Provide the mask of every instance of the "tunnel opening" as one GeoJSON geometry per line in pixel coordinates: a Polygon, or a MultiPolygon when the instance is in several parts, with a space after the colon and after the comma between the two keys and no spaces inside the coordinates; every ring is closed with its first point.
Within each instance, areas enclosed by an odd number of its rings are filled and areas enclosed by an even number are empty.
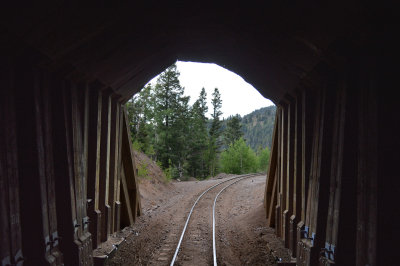
{"type": "MultiPolygon", "coordinates": [[[[256,111],[258,104],[269,103],[248,84],[236,84],[240,82],[244,83],[242,78],[232,73],[226,78],[228,71],[217,66],[208,64],[211,71],[204,71],[199,73],[199,68],[208,66],[203,64],[197,66],[195,74],[201,83],[191,80],[183,85],[179,84],[181,80],[187,80],[187,75],[193,78],[191,73],[182,74],[185,70],[181,65],[185,63],[178,62],[181,66],[177,68],[174,64],[152,80],[151,85],[146,85],[142,91],[134,96],[132,101],[127,102],[128,117],[133,127],[131,130],[138,176],[139,188],[141,195],[141,203],[144,217],[139,218],[139,222],[133,227],[138,236],[133,236],[127,240],[130,244],[116,253],[117,257],[109,261],[111,265],[125,262],[137,263],[141,260],[145,263],[158,263],[162,260],[168,260],[170,256],[159,250],[172,249],[171,243],[178,243],[179,230],[182,230],[190,206],[185,203],[194,202],[193,197],[199,193],[199,189],[234,176],[240,174],[263,171],[265,176],[250,181],[246,188],[247,194],[259,199],[263,197],[262,185],[264,184],[272,136],[273,126],[275,119],[275,105],[268,109],[264,108],[249,117],[236,116],[238,123],[245,122],[249,141],[254,136],[251,129],[264,125],[262,132],[259,131],[257,136],[264,141],[249,147],[244,141],[239,143],[239,139],[243,134],[240,123],[235,136],[227,136],[223,134],[227,129],[226,123],[240,110],[238,105],[251,105],[247,112],[256,111]],[[172,96],[173,100],[178,101],[189,94],[196,98],[188,105],[188,99],[183,99],[186,109],[179,105],[171,107],[166,113],[170,116],[178,116],[174,112],[184,113],[182,117],[184,124],[181,123],[177,125],[186,129],[177,132],[185,137],[180,141],[189,143],[188,147],[180,147],[183,151],[177,151],[186,156],[183,161],[174,165],[169,157],[167,161],[172,165],[163,166],[160,162],[158,166],[154,161],[160,158],[155,135],[161,135],[160,130],[167,130],[165,127],[167,119],[165,113],[162,118],[154,118],[157,108],[165,108],[165,94],[170,93],[174,88],[179,92],[172,96]],[[222,117],[221,113],[216,118],[223,124],[219,130],[220,148],[214,152],[231,157],[224,159],[232,162],[229,168],[223,169],[217,157],[214,165],[206,161],[204,167],[201,163],[205,161],[209,146],[211,136],[212,121],[211,117],[221,110],[221,106],[217,106],[218,110],[206,110],[213,100],[206,101],[207,96],[213,94],[217,86],[217,95],[211,95],[222,100],[222,106],[229,104],[229,99],[234,106],[232,110],[225,108],[228,112],[222,117]],[[232,102],[232,98],[223,97],[227,93],[238,93],[240,89],[244,93],[235,97],[239,98],[232,102]],[[143,244],[143,237],[149,234],[150,229],[154,239],[148,239],[143,244]],[[237,154],[226,154],[231,145],[237,154]],[[185,166],[182,171],[184,175],[180,176],[178,168],[180,164],[185,166]],[[195,92],[186,92],[189,86],[197,87],[195,92]],[[139,127],[152,126],[143,133],[139,127]],[[169,182],[164,178],[162,169],[166,175],[170,174],[169,182]],[[195,167],[206,168],[196,174],[195,167]],[[204,136],[196,135],[202,128],[204,136]],[[202,138],[204,143],[192,143],[202,138]],[[197,151],[199,156],[190,156],[197,151]],[[156,126],[164,127],[157,131],[156,126]],[[262,151],[265,158],[261,161],[262,151]],[[213,79],[219,79],[218,85],[213,79]],[[144,137],[150,135],[150,141],[144,137]],[[253,147],[258,148],[258,155],[253,147]],[[244,145],[241,149],[237,149],[240,145],[244,145]],[[195,158],[201,162],[196,164],[195,158]],[[232,167],[235,163],[240,167],[232,167]],[[205,86],[208,90],[201,91],[205,86]],[[211,78],[203,75],[213,75],[211,78]],[[209,170],[212,165],[215,169],[209,170]],[[161,230],[164,234],[159,236],[161,230]],[[205,84],[203,80],[209,80],[205,84]],[[253,193],[255,189],[258,193],[253,193]],[[199,106],[203,109],[198,110],[199,106]],[[165,220],[167,216],[169,220],[165,220]]],[[[189,231],[183,239],[184,251],[178,255],[180,263],[193,263],[192,259],[198,257],[207,257],[206,254],[196,254],[199,250],[206,249],[210,254],[211,248],[206,241],[194,244],[189,242],[204,240],[211,240],[210,205],[200,201],[198,209],[193,214],[192,221],[188,224],[190,229],[194,223],[200,224],[189,231]],[[193,230],[198,233],[189,232],[193,230]],[[182,256],[187,258],[182,260],[182,256]]],[[[258,200],[256,204],[243,207],[240,203],[243,199],[237,201],[239,191],[227,196],[227,202],[231,205],[225,209],[231,209],[230,218],[240,215],[236,227],[243,229],[243,237],[248,237],[245,232],[247,223],[244,213],[252,212],[252,218],[257,217],[257,226],[252,224],[249,234],[254,235],[255,227],[264,234],[268,230],[265,226],[265,220],[262,201],[258,200]],[[237,203],[232,205],[229,199],[237,203]]],[[[250,245],[240,246],[247,251],[253,249],[265,249],[267,243],[263,240],[263,248],[250,245]]],[[[275,257],[271,259],[272,249],[270,254],[262,254],[257,255],[259,261],[268,261],[266,255],[270,256],[269,261],[275,261],[275,257]]],[[[242,263],[237,251],[230,254],[231,260],[236,260],[236,263],[242,263]]],[[[219,218],[217,227],[221,227],[222,220],[232,220],[227,217],[219,218]]],[[[235,236],[230,239],[237,245],[241,241],[235,236]]],[[[170,120],[171,128],[176,120],[170,120]]],[[[241,198],[246,198],[242,191],[241,198]]],[[[189,67],[193,67],[194,63],[190,63],[189,67]]],[[[253,201],[247,198],[245,202],[253,201]]],[[[281,255],[288,255],[281,251],[281,255]]],[[[205,263],[211,263],[210,259],[205,263]]]]}

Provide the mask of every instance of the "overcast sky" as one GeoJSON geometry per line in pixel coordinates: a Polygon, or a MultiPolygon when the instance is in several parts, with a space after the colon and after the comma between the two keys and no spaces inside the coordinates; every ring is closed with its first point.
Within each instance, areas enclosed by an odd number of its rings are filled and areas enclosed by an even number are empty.
{"type": "MultiPolygon", "coordinates": [[[[180,84],[185,88],[185,95],[190,96],[190,105],[192,105],[198,97],[203,86],[206,91],[209,110],[208,117],[212,117],[210,115],[212,111],[211,100],[214,88],[218,88],[221,94],[222,104],[222,117],[226,118],[231,115],[239,114],[243,116],[259,108],[274,105],[271,101],[265,98],[251,85],[246,82],[238,75],[226,69],[215,64],[188,62],[177,61],[177,67],[180,74],[180,84]]],[[[157,76],[150,81],[153,84],[155,84],[157,76]]]]}

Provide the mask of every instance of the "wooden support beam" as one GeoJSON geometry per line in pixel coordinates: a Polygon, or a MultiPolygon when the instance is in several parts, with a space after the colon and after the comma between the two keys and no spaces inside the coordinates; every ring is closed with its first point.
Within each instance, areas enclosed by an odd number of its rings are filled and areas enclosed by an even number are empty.
{"type": "MultiPolygon", "coordinates": [[[[299,252],[304,261],[298,261],[298,265],[313,265],[318,263],[319,255],[320,250],[324,247],[324,243],[326,226],[326,218],[328,205],[329,185],[329,178],[332,144],[332,139],[333,121],[336,97],[335,96],[335,91],[332,87],[326,88],[326,87],[319,92],[316,120],[314,131],[313,155],[311,170],[307,210],[306,221],[306,234],[307,238],[299,242],[302,246],[302,251],[299,252]]],[[[330,87],[335,83],[329,83],[330,87]]]]}
{"type": "Polygon", "coordinates": [[[289,98],[287,108],[287,152],[286,150],[287,158],[287,162],[286,166],[287,170],[286,175],[286,206],[285,210],[283,214],[283,218],[285,230],[285,246],[290,249],[290,240],[293,238],[290,234],[290,219],[293,213],[293,196],[294,174],[294,137],[295,139],[294,133],[295,129],[294,125],[295,105],[295,101],[293,98],[289,98]]]}
{"type": "MultiPolygon", "coordinates": [[[[369,58],[362,67],[360,84],[358,90],[358,128],[357,197],[357,208],[356,255],[356,265],[393,265],[397,263],[397,257],[391,251],[397,252],[397,245],[389,245],[390,241],[386,242],[386,233],[392,233],[391,229],[397,228],[397,220],[387,213],[397,214],[390,203],[397,204],[398,194],[398,185],[392,186],[398,182],[398,174],[397,170],[398,156],[387,156],[387,152],[397,148],[394,138],[398,138],[397,133],[392,131],[387,132],[392,126],[387,124],[394,123],[393,117],[398,104],[388,105],[388,101],[393,104],[395,100],[389,99],[391,94],[380,95],[381,85],[374,73],[376,66],[370,65],[375,62],[369,58]],[[378,191],[379,193],[379,206],[382,206],[382,210],[378,210],[378,191]],[[378,243],[387,243],[382,247],[378,246],[378,243]],[[379,140],[378,136],[388,138],[379,140]],[[379,106],[376,102],[379,98],[379,106]],[[395,228],[392,223],[396,224],[395,228]]],[[[386,86],[394,86],[389,81],[382,79],[386,86]]]]}
{"type": "MultiPolygon", "coordinates": [[[[2,89],[0,89],[0,147],[2,147],[0,155],[0,247],[0,262],[2,265],[13,264],[21,260],[23,256],[22,251],[21,218],[20,214],[19,177],[18,171],[19,167],[17,158],[16,119],[15,108],[14,81],[15,75],[12,67],[9,66],[5,68],[2,67],[0,73],[0,81],[2,84],[2,89]]],[[[3,61],[2,65],[7,62],[3,61]]]]}
{"type": "Polygon", "coordinates": [[[264,199],[264,206],[266,209],[266,213],[267,215],[270,211],[270,203],[273,199],[272,196],[272,192],[274,185],[276,188],[275,179],[277,167],[278,151],[278,114],[276,113],[275,117],[275,121],[273,133],[272,137],[271,154],[269,167],[267,176],[265,192],[264,199]]]}
{"type": "Polygon", "coordinates": [[[133,225],[135,213],[133,212],[134,208],[135,200],[135,198],[131,195],[130,195],[127,183],[125,174],[125,170],[124,170],[122,171],[121,172],[121,182],[122,202],[121,218],[120,222],[125,226],[128,226],[133,225]]]}
{"type": "Polygon", "coordinates": [[[352,90],[347,89],[347,85],[343,80],[338,89],[337,107],[335,112],[334,131],[334,137],[332,145],[332,153],[329,202],[326,230],[325,245],[325,251],[321,255],[320,261],[326,265],[332,264],[343,265],[347,264],[352,265],[356,265],[355,256],[348,256],[347,250],[355,250],[356,226],[356,217],[353,210],[357,208],[354,199],[354,195],[356,188],[357,165],[354,163],[357,159],[357,144],[354,140],[357,136],[357,126],[354,122],[357,118],[357,111],[356,98],[352,90]]]}
{"type": "MultiPolygon", "coordinates": [[[[136,168],[134,160],[134,156],[132,146],[132,144],[129,127],[126,110],[123,108],[123,121],[121,154],[123,169],[126,183],[128,191],[131,204],[133,219],[136,220],[136,216],[140,213],[141,206],[140,205],[140,197],[136,173],[136,168]]],[[[123,186],[121,190],[123,191],[123,186]]]]}
{"type": "Polygon", "coordinates": [[[310,173],[312,162],[313,141],[314,139],[313,129],[316,118],[316,113],[317,113],[315,97],[313,95],[309,90],[303,89],[301,93],[301,188],[300,192],[301,204],[301,212],[300,220],[297,225],[297,236],[298,242],[296,255],[299,256],[300,250],[303,248],[298,244],[302,244],[301,239],[307,237],[306,232],[305,223],[306,225],[306,218],[308,199],[310,173]]]}
{"type": "Polygon", "coordinates": [[[115,224],[115,219],[116,211],[115,213],[116,202],[118,201],[116,193],[117,188],[118,176],[119,172],[118,171],[119,149],[119,125],[120,111],[119,113],[120,104],[118,101],[118,96],[114,95],[111,100],[111,119],[110,124],[111,122],[110,137],[110,155],[109,178],[109,193],[108,204],[111,208],[111,226],[110,224],[111,233],[117,231],[115,224]]]}
{"type": "Polygon", "coordinates": [[[56,259],[51,252],[51,234],[49,222],[49,215],[53,215],[49,211],[47,186],[45,153],[43,129],[44,124],[43,117],[43,107],[41,103],[41,85],[43,87],[41,71],[33,67],[28,63],[21,63],[21,67],[17,69],[19,74],[15,84],[18,92],[16,99],[16,106],[22,107],[17,109],[16,115],[17,127],[19,174],[20,179],[21,221],[29,221],[29,223],[22,223],[22,240],[24,249],[23,252],[26,263],[40,265],[55,265],[56,259]]]}
{"type": "Polygon", "coordinates": [[[79,87],[79,90],[83,93],[78,93],[78,86],[72,83],[70,90],[70,99],[71,103],[70,108],[71,116],[72,140],[71,138],[72,147],[74,180],[75,190],[77,217],[78,239],[81,243],[82,248],[81,253],[82,253],[81,257],[85,266],[93,263],[92,256],[92,246],[91,235],[88,231],[89,220],[87,215],[86,178],[86,169],[84,131],[85,131],[84,122],[85,114],[87,111],[87,107],[85,105],[87,93],[87,89],[85,85],[79,87]]]}
{"type": "Polygon", "coordinates": [[[275,214],[275,231],[277,236],[280,237],[281,235],[281,210],[281,188],[282,190],[281,183],[281,161],[282,151],[281,147],[282,137],[281,131],[282,133],[282,122],[281,124],[282,117],[282,113],[281,108],[283,108],[279,106],[278,108],[277,106],[277,119],[276,123],[278,124],[277,129],[277,134],[278,138],[277,143],[278,143],[277,152],[277,158],[276,181],[276,191],[277,203],[274,210],[275,214]]]}
{"type": "MultiPolygon", "coordinates": [[[[267,218],[268,224],[269,227],[273,227],[276,226],[275,221],[275,208],[274,208],[277,204],[277,176],[276,176],[275,175],[273,186],[272,188],[271,199],[269,202],[269,209],[267,218]]],[[[277,172],[276,174],[277,175],[277,172]]]]}
{"type": "Polygon", "coordinates": [[[82,243],[79,241],[78,228],[76,196],[75,197],[73,147],[72,136],[73,134],[71,113],[71,87],[69,82],[56,79],[53,85],[61,90],[52,90],[52,113],[54,164],[54,170],[57,177],[55,180],[57,211],[57,217],[59,233],[62,238],[60,242],[61,249],[64,254],[64,261],[66,265],[80,265],[85,259],[82,243]]]}
{"type": "Polygon", "coordinates": [[[301,129],[302,123],[301,117],[302,106],[302,102],[301,93],[298,93],[295,100],[294,107],[294,123],[293,127],[294,132],[293,141],[293,152],[294,156],[293,161],[294,165],[293,174],[293,195],[292,199],[293,209],[292,215],[290,218],[290,235],[289,248],[292,253],[292,257],[297,257],[297,251],[298,231],[297,227],[300,220],[301,214],[301,198],[302,194],[301,192],[302,180],[301,176],[302,170],[302,155],[301,151],[302,127],[301,129]]]}
{"type": "Polygon", "coordinates": [[[99,209],[99,185],[100,163],[101,118],[102,102],[102,93],[100,89],[93,84],[89,86],[89,114],[88,129],[90,138],[88,138],[87,181],[88,214],[91,222],[89,227],[93,240],[93,248],[97,248],[101,241],[101,212],[99,209]]]}
{"type": "Polygon", "coordinates": [[[43,124],[43,136],[45,171],[47,186],[47,202],[49,218],[49,232],[51,253],[55,260],[55,264],[59,265],[63,264],[63,260],[62,255],[59,249],[59,236],[57,226],[56,200],[55,183],[53,145],[51,111],[51,102],[50,93],[52,82],[52,80],[49,73],[43,71],[39,95],[40,95],[39,100],[41,107],[41,113],[43,124]]]}
{"type": "Polygon", "coordinates": [[[108,203],[109,193],[109,176],[110,154],[110,134],[111,126],[110,122],[111,118],[111,90],[105,90],[102,94],[102,100],[101,123],[101,128],[100,155],[100,164],[99,187],[99,209],[102,214],[101,217],[101,241],[107,241],[108,237],[110,233],[111,213],[111,209],[108,203]]]}
{"type": "Polygon", "coordinates": [[[123,118],[124,114],[123,109],[121,105],[119,105],[118,112],[118,121],[119,119],[118,128],[118,133],[117,137],[118,145],[117,171],[117,177],[115,180],[115,209],[114,224],[115,230],[120,230],[121,228],[121,198],[120,194],[121,190],[121,179],[122,171],[124,171],[122,165],[122,146],[123,124],[123,118]]]}
{"type": "Polygon", "coordinates": [[[281,237],[284,241],[286,238],[286,231],[288,223],[286,223],[286,213],[284,213],[286,209],[286,204],[287,198],[286,194],[288,193],[287,188],[287,166],[288,160],[287,162],[288,156],[287,151],[288,121],[288,107],[286,104],[281,110],[282,113],[281,120],[281,166],[280,164],[281,169],[280,176],[281,192],[280,196],[281,200],[280,208],[281,226],[281,237]]]}

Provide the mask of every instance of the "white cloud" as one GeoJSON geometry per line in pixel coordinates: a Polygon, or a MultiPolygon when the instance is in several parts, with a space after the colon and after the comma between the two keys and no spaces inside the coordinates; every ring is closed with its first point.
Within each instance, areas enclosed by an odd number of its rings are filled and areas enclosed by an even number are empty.
{"type": "MultiPolygon", "coordinates": [[[[182,86],[185,87],[185,95],[190,96],[190,104],[193,104],[198,97],[202,88],[204,87],[207,93],[207,98],[209,109],[208,114],[209,118],[212,111],[211,100],[214,88],[218,88],[221,94],[223,118],[225,118],[231,115],[239,114],[242,116],[262,107],[273,105],[271,101],[265,98],[251,85],[246,82],[238,75],[226,69],[215,64],[205,63],[186,62],[178,61],[177,66],[180,76],[179,78],[182,86]]],[[[150,81],[154,84],[156,82],[157,76],[150,81]]]]}

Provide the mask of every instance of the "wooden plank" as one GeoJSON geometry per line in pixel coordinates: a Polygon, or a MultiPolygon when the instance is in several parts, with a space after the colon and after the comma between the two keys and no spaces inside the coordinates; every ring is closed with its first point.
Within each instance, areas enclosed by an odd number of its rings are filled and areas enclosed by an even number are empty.
{"type": "Polygon", "coordinates": [[[22,250],[22,240],[20,206],[20,194],[19,187],[20,183],[19,179],[20,175],[18,170],[19,168],[17,150],[17,126],[15,106],[16,101],[15,98],[15,86],[17,79],[16,72],[13,65],[7,64],[9,55],[6,55],[6,58],[2,57],[0,76],[0,80],[2,83],[2,88],[0,93],[1,101],[0,99],[2,121],[0,124],[2,128],[3,132],[1,147],[4,147],[1,154],[3,162],[3,172],[2,176],[3,180],[4,193],[5,201],[3,203],[6,209],[7,214],[0,218],[8,225],[4,227],[5,232],[3,240],[8,242],[4,246],[4,251],[9,254],[5,258],[1,255],[0,259],[3,264],[9,263],[16,263],[18,260],[20,265],[23,257],[22,250]]]}
{"type": "Polygon", "coordinates": [[[110,154],[110,134],[111,126],[110,128],[111,110],[111,96],[110,98],[111,90],[107,90],[102,92],[102,103],[101,122],[100,159],[99,192],[99,209],[102,213],[101,220],[101,241],[106,241],[110,232],[110,206],[108,205],[109,183],[109,176],[110,154]]]}
{"type": "Polygon", "coordinates": [[[16,105],[24,107],[16,109],[18,149],[19,175],[20,179],[21,221],[29,220],[31,222],[22,224],[22,238],[24,250],[24,257],[32,262],[42,265],[55,264],[55,259],[50,253],[50,242],[48,213],[47,194],[43,140],[43,134],[42,107],[40,104],[40,93],[41,79],[40,72],[28,63],[22,66],[21,62],[21,67],[18,71],[20,75],[16,81],[16,87],[19,94],[16,96],[16,105]]]}
{"type": "MultiPolygon", "coordinates": [[[[332,87],[325,88],[321,91],[319,109],[317,117],[316,126],[317,133],[315,137],[315,146],[313,152],[313,162],[310,187],[310,193],[309,198],[310,202],[309,220],[306,219],[306,226],[309,225],[308,237],[310,240],[305,243],[307,250],[308,263],[314,264],[318,263],[320,249],[324,247],[324,243],[326,226],[326,220],[328,204],[329,186],[329,178],[332,144],[333,116],[335,108],[335,89],[332,87]]],[[[332,86],[335,83],[328,83],[332,86]]]]}
{"type": "MultiPolygon", "coordinates": [[[[121,182],[122,200],[121,221],[120,221],[123,226],[129,226],[133,225],[134,221],[134,214],[132,211],[132,203],[135,204],[135,202],[131,200],[133,199],[133,195],[130,195],[125,175],[125,170],[121,171],[121,182]]],[[[123,163],[123,167],[124,169],[124,165],[123,163]]]]}
{"type": "Polygon", "coordinates": [[[91,236],[88,230],[88,219],[86,210],[87,206],[86,193],[86,172],[85,167],[86,161],[84,156],[85,151],[84,144],[84,125],[85,113],[85,94],[86,96],[85,87],[79,86],[72,84],[70,92],[71,106],[70,104],[72,136],[71,137],[73,156],[72,160],[73,162],[73,167],[75,191],[77,210],[77,229],[78,239],[82,248],[81,251],[81,255],[82,263],[85,265],[92,263],[92,249],[91,236]],[[81,93],[77,93],[79,88],[81,93]]]}
{"type": "Polygon", "coordinates": [[[281,166],[282,148],[281,150],[282,135],[281,130],[282,132],[282,122],[281,124],[282,116],[282,110],[281,112],[282,107],[278,106],[280,107],[277,107],[278,119],[277,121],[278,125],[278,130],[277,135],[278,133],[278,138],[277,143],[278,141],[277,156],[278,156],[277,161],[276,177],[277,181],[276,187],[277,191],[276,190],[277,203],[274,210],[275,214],[275,231],[277,236],[280,237],[281,235],[281,214],[280,209],[282,203],[281,202],[282,187],[281,184],[281,166]]]}
{"type": "Polygon", "coordinates": [[[51,100],[53,135],[53,151],[55,179],[55,183],[58,231],[62,239],[60,246],[64,256],[64,263],[67,265],[79,265],[81,259],[80,257],[81,243],[77,241],[78,237],[76,233],[76,215],[75,192],[73,174],[71,138],[72,130],[70,126],[70,102],[68,99],[70,93],[69,84],[65,81],[54,79],[54,86],[60,88],[60,90],[52,90],[52,95],[51,100]]]}
{"type": "Polygon", "coordinates": [[[114,225],[115,225],[115,230],[120,230],[121,228],[120,222],[121,218],[121,198],[120,194],[121,188],[120,183],[121,185],[121,172],[123,171],[122,164],[122,145],[123,123],[123,109],[121,105],[122,104],[119,104],[118,113],[119,122],[118,137],[118,150],[117,171],[117,177],[115,181],[116,182],[115,187],[116,192],[115,193],[115,211],[116,209],[114,225]]]}
{"type": "Polygon", "coordinates": [[[1,151],[0,156],[0,236],[0,261],[1,265],[11,264],[11,248],[10,244],[13,240],[10,235],[11,235],[10,227],[9,198],[9,191],[10,189],[8,180],[6,156],[7,152],[5,148],[3,150],[3,147],[6,147],[6,142],[9,126],[7,122],[6,114],[11,113],[6,109],[9,109],[9,104],[13,102],[10,98],[11,91],[13,91],[9,87],[10,83],[6,82],[8,78],[0,72],[0,80],[4,82],[7,90],[0,90],[0,147],[2,147],[1,151]]]}
{"type": "Polygon", "coordinates": [[[55,185],[54,163],[53,154],[52,122],[51,119],[50,92],[51,80],[50,76],[47,72],[43,72],[43,85],[39,88],[41,89],[40,93],[41,97],[43,129],[44,149],[45,169],[45,173],[47,185],[47,194],[48,196],[47,201],[49,220],[49,230],[51,254],[55,259],[55,264],[59,265],[63,264],[63,259],[59,247],[59,238],[57,226],[56,198],[55,185]]]}
{"type": "Polygon", "coordinates": [[[277,178],[275,175],[273,186],[271,195],[271,199],[269,203],[269,208],[267,222],[268,220],[268,225],[269,227],[273,227],[276,226],[275,221],[275,207],[277,203],[277,178]]]}
{"type": "Polygon", "coordinates": [[[102,93],[99,88],[92,84],[89,87],[89,110],[88,133],[91,137],[88,139],[87,180],[88,215],[91,222],[89,228],[93,241],[93,248],[97,248],[101,241],[101,213],[99,209],[99,184],[100,162],[101,119],[102,101],[102,93]]]}
{"type": "Polygon", "coordinates": [[[287,98],[289,99],[287,107],[287,162],[286,185],[286,208],[284,213],[285,229],[285,246],[290,249],[290,241],[292,237],[290,234],[290,218],[293,212],[293,196],[294,174],[294,119],[295,103],[293,98],[287,98]]]}
{"type": "Polygon", "coordinates": [[[301,95],[299,92],[296,97],[295,103],[294,120],[294,152],[293,187],[293,213],[290,219],[290,243],[289,247],[292,252],[292,257],[297,257],[297,243],[299,234],[298,233],[298,224],[300,220],[301,214],[301,200],[302,172],[302,156],[301,150],[302,138],[302,129],[301,112],[302,102],[301,95]]]}
{"type": "MultiPolygon", "coordinates": [[[[307,204],[305,217],[304,224],[304,234],[302,234],[302,240],[298,241],[298,245],[297,254],[298,252],[297,261],[298,265],[302,266],[305,265],[310,265],[310,254],[313,244],[310,240],[313,236],[310,230],[311,217],[314,210],[314,201],[312,200],[315,192],[314,190],[315,186],[315,178],[317,166],[318,159],[318,151],[320,132],[320,127],[322,107],[322,95],[321,91],[318,91],[316,99],[315,110],[315,114],[313,122],[313,136],[311,152],[310,168],[309,177],[309,183],[307,195],[307,204]]],[[[301,221],[298,226],[298,228],[303,226],[301,221]]],[[[305,140],[303,137],[303,153],[305,140]]],[[[304,132],[304,125],[303,127],[303,134],[304,132]]],[[[310,145],[309,143],[305,148],[310,145]]],[[[315,253],[314,248],[313,251],[315,253]]]]}
{"type": "Polygon", "coordinates": [[[387,139],[379,139],[378,136],[395,136],[396,133],[384,132],[391,127],[386,125],[395,122],[391,116],[396,112],[391,112],[392,106],[384,107],[387,101],[382,101],[391,96],[383,96],[379,99],[377,90],[381,88],[376,82],[377,77],[371,73],[373,61],[369,58],[362,68],[360,86],[358,90],[358,126],[359,130],[358,137],[358,155],[357,166],[358,170],[357,179],[357,211],[356,252],[356,265],[376,265],[380,263],[386,263],[384,265],[388,265],[397,259],[397,256],[388,256],[382,257],[382,255],[387,254],[394,250],[397,251],[396,244],[386,248],[379,248],[378,243],[378,239],[385,239],[378,237],[378,232],[389,232],[393,227],[396,222],[396,218],[389,218],[394,221],[387,223],[385,222],[391,214],[397,212],[392,210],[392,206],[384,206],[383,203],[395,203],[398,196],[395,189],[388,189],[394,185],[391,181],[397,181],[399,174],[393,171],[396,166],[393,162],[397,163],[397,157],[393,156],[392,158],[379,160],[376,158],[384,158],[393,147],[398,147],[391,138],[387,139]],[[378,212],[378,201],[377,197],[378,190],[383,210],[390,210],[388,215],[385,211],[378,212]],[[388,224],[390,228],[378,227],[380,225],[388,224]],[[378,169],[378,162],[382,165],[378,169]],[[382,109],[379,114],[378,109],[382,109]],[[383,194],[389,192],[387,196],[383,194]]]}
{"type": "Polygon", "coordinates": [[[280,208],[281,214],[280,212],[281,222],[281,237],[284,241],[286,237],[286,217],[284,213],[286,209],[287,179],[287,145],[288,127],[287,129],[288,121],[288,108],[286,104],[282,109],[282,113],[281,122],[282,123],[281,130],[281,168],[280,178],[281,182],[281,196],[280,194],[281,200],[280,208]]]}
{"type": "Polygon", "coordinates": [[[111,122],[110,137],[110,154],[109,177],[109,194],[108,203],[111,209],[111,217],[112,217],[110,226],[111,232],[115,232],[114,226],[115,218],[115,201],[116,201],[115,197],[117,181],[118,169],[118,152],[119,146],[118,148],[119,120],[119,109],[118,96],[114,95],[111,100],[111,119],[110,124],[111,122]]]}
{"type": "Polygon", "coordinates": [[[275,117],[275,121],[273,133],[272,138],[271,153],[270,162],[268,170],[267,179],[264,198],[264,207],[266,208],[266,212],[268,215],[270,208],[270,201],[272,201],[272,192],[275,181],[275,175],[277,167],[278,149],[278,138],[277,134],[278,128],[278,114],[276,113],[275,117]]]}
{"type": "Polygon", "coordinates": [[[335,131],[332,154],[332,161],[329,204],[326,229],[325,252],[321,254],[323,258],[319,259],[331,263],[335,262],[337,265],[348,264],[355,265],[355,256],[350,257],[346,255],[344,250],[355,250],[355,241],[356,219],[354,213],[356,205],[353,199],[356,188],[356,178],[357,170],[354,162],[357,158],[355,137],[357,130],[353,124],[357,117],[357,113],[354,107],[355,97],[349,100],[343,83],[339,89],[336,114],[335,119],[335,131]],[[353,108],[350,112],[346,109],[353,108]],[[346,176],[345,181],[341,178],[346,176]],[[340,221],[338,215],[342,216],[340,221]]]}
{"type": "Polygon", "coordinates": [[[141,206],[140,205],[140,200],[136,169],[130,133],[126,109],[123,109],[123,115],[122,150],[121,152],[123,167],[127,185],[132,202],[131,203],[131,207],[135,209],[132,210],[134,220],[136,220],[136,216],[139,214],[140,215],[141,206]]]}

